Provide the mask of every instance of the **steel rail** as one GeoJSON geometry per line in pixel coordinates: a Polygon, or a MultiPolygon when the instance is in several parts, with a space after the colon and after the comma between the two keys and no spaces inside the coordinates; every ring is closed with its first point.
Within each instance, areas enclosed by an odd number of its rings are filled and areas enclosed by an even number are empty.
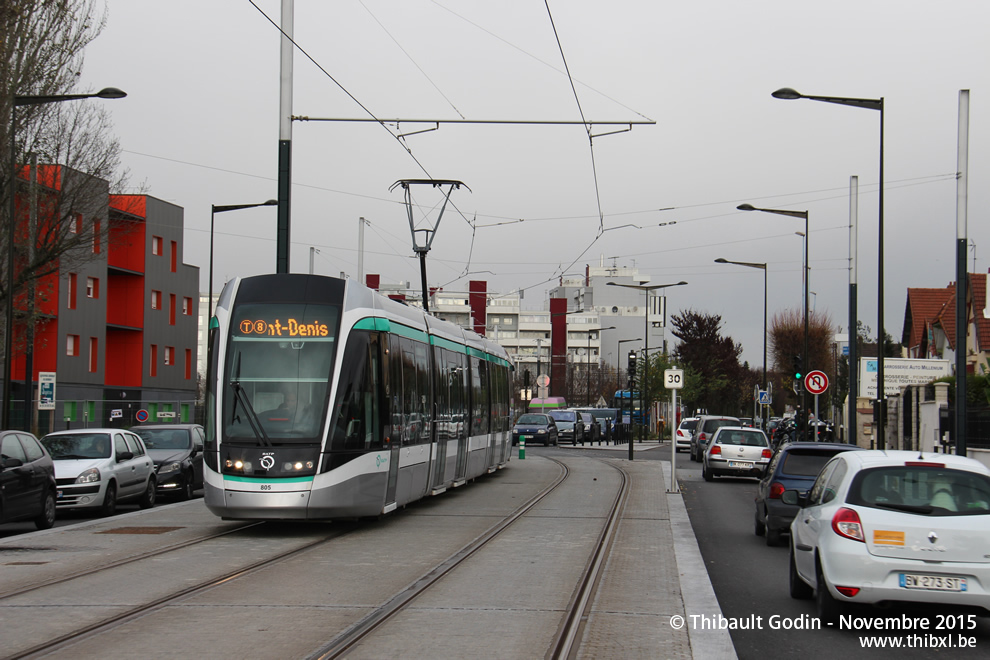
{"type": "Polygon", "coordinates": [[[626,471],[616,465],[603,461],[618,471],[622,478],[620,487],[613,502],[601,534],[596,542],[594,550],[568,607],[568,612],[552,645],[546,656],[547,660],[562,660],[576,658],[577,654],[579,636],[585,625],[592,600],[604,571],[605,562],[609,555],[628,497],[630,480],[626,471]]]}
{"type": "Polygon", "coordinates": [[[334,530],[329,536],[313,541],[302,546],[253,563],[163,597],[157,599],[71,632],[6,657],[15,660],[39,658],[61,650],[69,646],[104,633],[163,608],[250,574],[295,557],[333,540],[352,533],[354,525],[349,525],[345,528],[334,530]]]}
{"type": "Polygon", "coordinates": [[[64,583],[76,579],[93,575],[101,572],[184,548],[241,531],[265,523],[263,522],[254,522],[221,532],[181,542],[107,563],[94,568],[86,569],[52,578],[24,587],[0,594],[0,601],[22,595],[43,588],[64,583]]]}
{"type": "Polygon", "coordinates": [[[443,562],[424,575],[403,591],[397,594],[377,609],[307,656],[305,660],[328,660],[341,657],[407,607],[414,599],[434,585],[444,576],[461,564],[519,519],[557,488],[566,478],[568,474],[567,465],[553,458],[545,457],[561,466],[561,471],[557,479],[541,492],[536,494],[529,500],[473,541],[449,557],[443,562]]]}

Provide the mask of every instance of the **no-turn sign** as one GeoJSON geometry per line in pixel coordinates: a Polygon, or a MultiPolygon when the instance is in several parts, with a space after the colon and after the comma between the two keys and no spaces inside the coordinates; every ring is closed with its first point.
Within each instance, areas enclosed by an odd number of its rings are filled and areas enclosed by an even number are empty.
{"type": "Polygon", "coordinates": [[[825,392],[828,388],[829,383],[827,375],[821,371],[816,370],[808,373],[805,378],[804,382],[806,390],[811,394],[819,395],[825,392]]]}

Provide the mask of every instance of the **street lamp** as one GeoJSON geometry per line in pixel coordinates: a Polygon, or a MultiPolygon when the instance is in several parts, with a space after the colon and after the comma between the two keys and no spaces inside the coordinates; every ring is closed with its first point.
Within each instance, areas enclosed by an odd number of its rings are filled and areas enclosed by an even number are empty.
{"type": "MultiPolygon", "coordinates": [[[[588,334],[587,365],[586,374],[586,387],[587,405],[591,407],[590,390],[590,368],[591,364],[590,360],[591,340],[593,331],[589,329],[588,334]]],[[[600,333],[607,330],[616,329],[616,326],[605,327],[598,330],[600,338],[600,333]]]]}
{"type": "MultiPolygon", "coordinates": [[[[801,211],[758,208],[747,203],[737,206],[737,210],[750,211],[757,211],[799,218],[803,218],[805,223],[804,240],[804,264],[803,268],[804,308],[804,333],[803,364],[805,369],[809,370],[813,368],[809,358],[809,326],[808,322],[809,284],[809,274],[808,270],[809,258],[809,211],[801,211]]],[[[802,414],[806,415],[807,408],[805,387],[801,386],[801,400],[802,414]]],[[[805,436],[807,439],[807,426],[805,422],[805,436]]]]}
{"type": "MultiPolygon", "coordinates": [[[[885,423],[884,360],[884,341],[885,337],[884,320],[884,98],[872,99],[804,95],[791,88],[781,88],[771,94],[775,98],[787,100],[804,99],[876,110],[880,112],[878,219],[878,297],[877,301],[879,326],[878,334],[877,399],[880,403],[880,412],[877,417],[877,440],[879,449],[885,449],[884,428],[885,423]]],[[[851,444],[856,444],[856,402],[855,398],[858,394],[856,365],[850,362],[849,368],[850,390],[850,401],[852,408],[849,440],[851,444]]],[[[855,303],[850,302],[850,347],[855,342],[857,329],[855,303]]]]}
{"type": "MultiPolygon", "coordinates": [[[[650,311],[650,292],[660,289],[689,284],[685,281],[681,281],[677,283],[658,285],[638,285],[621,283],[610,281],[605,283],[609,285],[640,290],[644,291],[646,298],[646,302],[644,314],[645,318],[644,345],[644,376],[643,381],[640,386],[642,392],[646,393],[646,380],[645,376],[648,372],[648,357],[649,341],[650,321],[649,317],[650,311]]],[[[644,425],[644,442],[646,438],[644,425]]],[[[648,414],[645,409],[642,414],[648,414]]]]}
{"type": "Polygon", "coordinates": [[[208,314],[207,323],[209,324],[213,316],[213,301],[212,297],[213,289],[214,240],[214,236],[215,214],[224,212],[266,206],[276,206],[279,202],[273,198],[261,203],[232,205],[211,205],[210,251],[209,256],[208,314]]]}
{"type": "MultiPolygon", "coordinates": [[[[15,251],[14,251],[16,206],[16,143],[15,139],[16,127],[16,108],[21,106],[50,104],[59,102],[92,98],[115,99],[126,97],[126,93],[117,88],[109,87],[92,94],[40,95],[14,95],[11,109],[10,124],[9,220],[7,236],[7,263],[4,348],[5,372],[3,380],[2,405],[0,412],[0,428],[10,429],[10,382],[12,378],[13,322],[13,312],[15,251]]],[[[31,400],[31,392],[26,393],[27,400],[31,400]]]]}
{"type": "Polygon", "coordinates": [[[733,261],[722,258],[714,259],[715,263],[732,264],[762,270],[764,275],[764,303],[763,326],[763,373],[762,378],[764,389],[767,389],[767,377],[766,373],[767,357],[767,263],[760,263],[733,261]]]}

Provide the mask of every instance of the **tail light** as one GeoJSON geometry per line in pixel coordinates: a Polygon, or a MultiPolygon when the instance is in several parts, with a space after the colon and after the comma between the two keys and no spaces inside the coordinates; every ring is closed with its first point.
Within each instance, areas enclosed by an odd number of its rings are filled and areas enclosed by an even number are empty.
{"type": "Polygon", "coordinates": [[[685,436],[684,435],[683,430],[679,429],[677,431],[677,435],[681,437],[685,436]]]}
{"type": "Polygon", "coordinates": [[[762,458],[769,459],[772,457],[772,453],[770,449],[768,448],[762,450],[762,458]]]}
{"type": "Polygon", "coordinates": [[[773,482],[770,487],[768,498],[773,499],[779,499],[786,488],[781,483],[777,482],[773,482]]]}
{"type": "Polygon", "coordinates": [[[716,444],[712,446],[710,450],[709,455],[721,455],[722,451],[720,445],[716,444]]]}
{"type": "Polygon", "coordinates": [[[850,597],[850,598],[856,596],[860,590],[859,588],[855,587],[851,587],[835,586],[836,590],[840,592],[843,596],[850,597]]]}
{"type": "Polygon", "coordinates": [[[860,519],[857,512],[845,507],[841,507],[834,515],[832,519],[831,524],[833,531],[840,536],[848,539],[865,543],[865,536],[860,519]]]}

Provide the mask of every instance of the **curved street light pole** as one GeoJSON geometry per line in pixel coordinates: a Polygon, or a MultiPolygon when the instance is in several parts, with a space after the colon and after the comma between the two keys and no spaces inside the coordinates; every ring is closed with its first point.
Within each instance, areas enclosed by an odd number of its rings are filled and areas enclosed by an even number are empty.
{"type": "Polygon", "coordinates": [[[277,206],[279,202],[275,199],[270,199],[262,203],[229,205],[211,205],[210,247],[209,254],[209,272],[208,295],[208,315],[207,319],[208,327],[211,322],[213,315],[213,276],[214,254],[214,238],[215,216],[218,213],[264,206],[277,206]]]}
{"type": "MultiPolygon", "coordinates": [[[[804,326],[803,367],[806,372],[814,368],[810,365],[809,352],[809,323],[808,319],[809,285],[809,211],[801,211],[758,208],[746,203],[737,206],[737,209],[745,211],[757,211],[804,219],[805,226],[804,239],[804,265],[803,270],[804,292],[803,310],[804,318],[804,326]]],[[[802,384],[801,389],[801,400],[802,414],[806,416],[807,412],[807,393],[802,384]]],[[[805,437],[807,440],[808,426],[805,420],[801,420],[805,429],[805,437]]]]}
{"type": "MultiPolygon", "coordinates": [[[[732,264],[762,270],[764,275],[764,299],[763,322],[763,362],[762,379],[764,391],[767,389],[767,308],[768,302],[767,291],[767,263],[763,263],[732,261],[722,258],[714,259],[715,263],[732,264]]],[[[760,409],[762,414],[763,409],[761,405],[760,409]]]]}
{"type": "MultiPolygon", "coordinates": [[[[659,285],[637,285],[621,283],[609,281],[605,284],[644,291],[646,297],[646,301],[644,313],[645,318],[644,343],[643,356],[644,354],[644,376],[643,381],[640,386],[642,391],[646,393],[646,376],[649,370],[648,358],[649,344],[650,318],[650,295],[652,291],[676,286],[687,285],[689,282],[683,281],[675,283],[659,285]]],[[[642,432],[644,442],[646,439],[646,425],[644,424],[642,432]]],[[[644,409],[643,414],[648,416],[647,411],[644,409]]]]}
{"type": "MultiPolygon", "coordinates": [[[[16,216],[16,107],[49,104],[90,98],[113,99],[123,98],[128,95],[120,89],[107,87],[93,94],[41,95],[14,95],[10,113],[10,126],[9,137],[10,141],[9,202],[9,219],[7,235],[7,268],[6,283],[4,357],[4,373],[2,395],[2,410],[0,410],[0,429],[11,429],[10,421],[11,383],[13,376],[12,364],[13,338],[13,314],[15,252],[14,248],[16,216]]],[[[30,391],[25,394],[29,402],[32,396],[30,391]]],[[[33,378],[33,374],[27,374],[28,378],[33,378]]]]}
{"type": "MultiPolygon", "coordinates": [[[[877,400],[880,404],[880,410],[877,416],[877,431],[876,436],[879,449],[885,449],[885,427],[886,400],[884,384],[884,344],[886,336],[884,322],[884,97],[874,99],[808,95],[802,94],[791,88],[782,88],[771,93],[774,98],[786,100],[807,99],[817,101],[876,110],[880,112],[878,215],[878,282],[877,305],[878,309],[877,370],[877,400]]],[[[851,440],[855,442],[856,411],[857,405],[855,400],[851,400],[852,412],[850,416],[852,433],[851,440]]],[[[849,372],[851,393],[858,394],[855,381],[856,365],[850,364],[849,372]]],[[[849,327],[850,345],[857,339],[855,327],[849,327]]]]}

